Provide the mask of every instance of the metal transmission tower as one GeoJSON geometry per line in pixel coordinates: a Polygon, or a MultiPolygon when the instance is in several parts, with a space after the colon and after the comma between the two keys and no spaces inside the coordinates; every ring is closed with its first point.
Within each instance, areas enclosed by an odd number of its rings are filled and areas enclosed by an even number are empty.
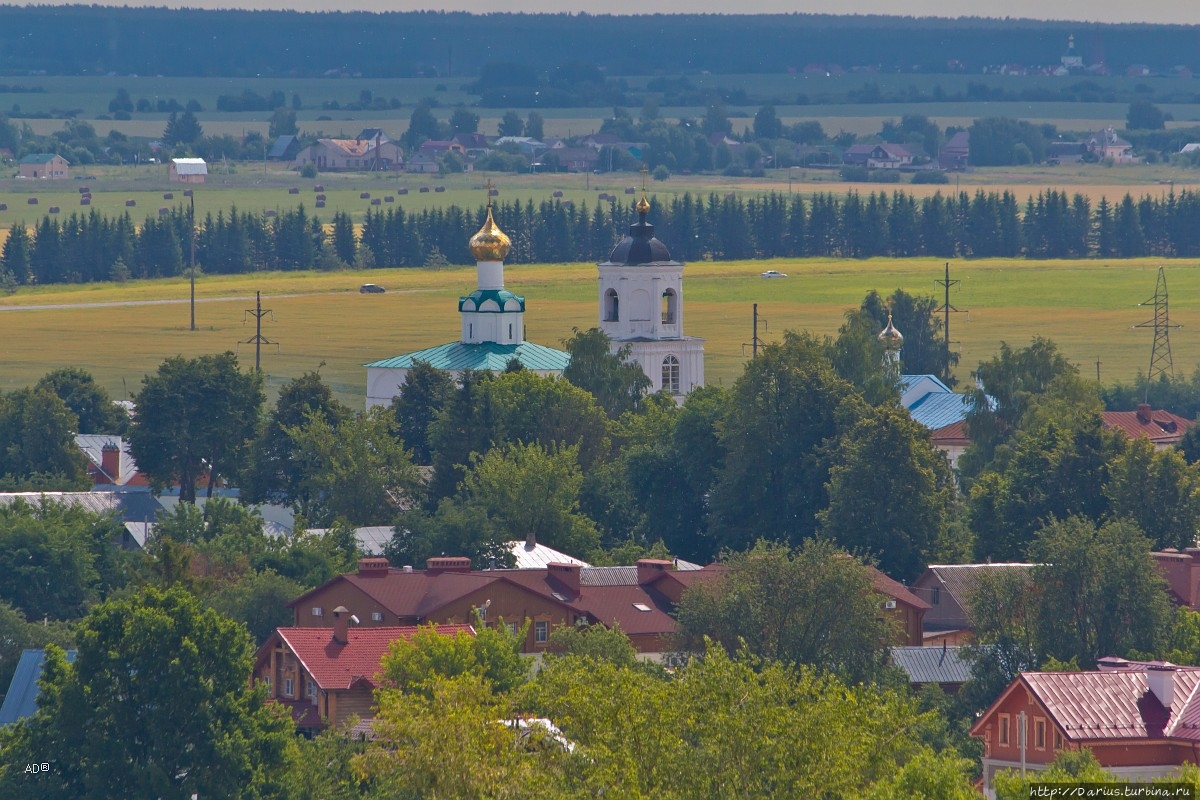
{"type": "Polygon", "coordinates": [[[950,304],[950,287],[960,284],[961,280],[951,280],[948,261],[945,265],[945,276],[943,280],[935,280],[935,284],[942,286],[944,290],[944,303],[939,307],[934,309],[934,313],[942,312],[944,316],[944,332],[946,352],[946,369],[948,374],[952,365],[951,361],[950,312],[959,313],[968,313],[965,309],[961,310],[950,304]]]}
{"type": "Polygon", "coordinates": [[[272,310],[263,310],[261,306],[261,293],[256,291],[256,309],[247,309],[244,313],[243,325],[247,316],[253,316],[256,320],[256,331],[255,335],[246,340],[238,342],[239,348],[242,343],[255,345],[255,372],[261,372],[261,344],[275,345],[278,351],[278,342],[272,342],[261,334],[262,319],[269,314],[273,322],[275,318],[272,310]]]}
{"type": "Polygon", "coordinates": [[[1158,272],[1155,295],[1139,305],[1154,305],[1154,316],[1152,320],[1137,324],[1135,328],[1154,328],[1154,334],[1147,385],[1160,375],[1166,375],[1169,379],[1173,377],[1173,363],[1168,330],[1182,326],[1169,323],[1168,294],[1164,268],[1160,266],[1158,272]]]}

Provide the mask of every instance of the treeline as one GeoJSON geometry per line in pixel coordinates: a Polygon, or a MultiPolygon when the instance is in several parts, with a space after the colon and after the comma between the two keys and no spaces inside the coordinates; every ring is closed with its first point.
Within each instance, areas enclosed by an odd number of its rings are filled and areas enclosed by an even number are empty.
{"type": "Polygon", "coordinates": [[[1163,72],[1180,63],[1195,66],[1195,27],[1180,25],[1117,25],[1058,21],[807,15],[649,15],[632,17],[583,14],[326,13],[77,6],[6,6],[0,9],[0,72],[7,75],[50,74],[132,74],[178,76],[283,76],[361,75],[368,77],[453,77],[476,75],[490,62],[517,62],[538,67],[588,61],[613,75],[666,73],[761,74],[803,70],[808,64],[872,67],[881,71],[978,73],[989,65],[1011,64],[1036,65],[1057,64],[1071,33],[1086,63],[1103,62],[1117,73],[1138,62],[1163,72]]]}
{"type": "MultiPolygon", "coordinates": [[[[1050,189],[1020,204],[1013,193],[978,192],[916,198],[903,192],[804,196],[773,193],[760,197],[682,195],[664,203],[653,200],[650,214],[659,235],[678,260],[738,260],[786,257],[998,257],[1065,258],[1158,256],[1189,257],[1200,255],[1200,195],[1188,190],[1158,198],[1126,196],[1116,204],[1050,189]]],[[[330,227],[301,207],[276,213],[243,212],[235,208],[206,217],[195,229],[196,260],[205,272],[225,274],[281,270],[434,266],[472,263],[467,243],[484,219],[484,208],[469,211],[458,206],[410,212],[398,207],[368,212],[359,234],[348,213],[335,212],[330,227]]],[[[109,218],[94,211],[60,220],[46,215],[35,228],[14,225],[0,255],[0,271],[7,285],[87,282],[181,275],[190,260],[190,221],[187,211],[180,207],[135,226],[129,214],[109,218]]],[[[634,215],[632,207],[620,200],[589,207],[564,201],[498,203],[494,210],[497,221],[513,240],[510,263],[566,263],[603,259],[634,215]]]]}

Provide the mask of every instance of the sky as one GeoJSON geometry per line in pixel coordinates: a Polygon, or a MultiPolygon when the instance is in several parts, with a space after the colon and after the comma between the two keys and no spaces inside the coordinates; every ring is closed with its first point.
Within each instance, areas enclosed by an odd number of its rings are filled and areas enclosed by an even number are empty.
{"type": "MultiPolygon", "coordinates": [[[[597,13],[620,14],[655,13],[762,13],[879,14],[913,16],[978,16],[1124,23],[1129,22],[1200,24],[1200,3],[1195,0],[957,0],[790,0],[756,0],[741,5],[723,0],[607,0],[603,3],[586,0],[454,0],[441,3],[429,0],[358,0],[351,4],[329,0],[184,0],[87,0],[105,5],[155,6],[209,8],[293,9],[301,11],[359,10],[367,11],[453,10],[480,13],[505,12],[543,13],[597,13]]],[[[39,5],[61,4],[54,1],[40,0],[39,5]]]]}

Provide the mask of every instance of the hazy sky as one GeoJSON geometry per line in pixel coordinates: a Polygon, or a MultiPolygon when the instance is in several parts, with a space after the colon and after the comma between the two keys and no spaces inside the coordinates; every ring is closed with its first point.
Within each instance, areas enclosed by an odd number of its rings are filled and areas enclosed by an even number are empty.
{"type": "Polygon", "coordinates": [[[1200,3],[1196,0],[957,0],[804,0],[755,0],[742,4],[721,0],[608,0],[599,4],[593,0],[452,0],[440,3],[423,0],[359,0],[350,4],[324,0],[189,0],[182,2],[150,0],[89,0],[106,5],[118,5],[217,8],[293,9],[305,11],[343,10],[384,11],[402,11],[431,9],[472,11],[478,13],[501,12],[578,12],[628,14],[641,13],[788,13],[873,14],[924,16],[975,16],[1111,22],[1136,22],[1200,24],[1200,3]]]}

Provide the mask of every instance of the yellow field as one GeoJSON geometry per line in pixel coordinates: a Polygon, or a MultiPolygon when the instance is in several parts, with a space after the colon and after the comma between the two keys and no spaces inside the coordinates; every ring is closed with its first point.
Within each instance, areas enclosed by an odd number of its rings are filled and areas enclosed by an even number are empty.
{"type": "MultiPolygon", "coordinates": [[[[197,332],[189,331],[188,285],[184,280],[26,290],[0,301],[0,389],[7,391],[31,383],[47,371],[62,366],[84,366],[118,399],[132,394],[165,357],[239,349],[243,364],[253,365],[253,347],[238,344],[254,335],[252,320],[245,315],[259,289],[275,319],[264,323],[263,335],[280,345],[263,349],[263,366],[271,393],[288,380],[317,367],[344,401],[361,406],[366,387],[363,363],[458,339],[457,297],[475,287],[474,269],[380,270],[367,273],[317,273],[201,278],[197,290],[197,332]],[[356,288],[368,280],[388,287],[385,295],[361,295],[356,288]]],[[[962,356],[958,377],[965,382],[976,364],[992,355],[1002,340],[1020,346],[1037,333],[1052,338],[1086,375],[1094,376],[1098,358],[1103,382],[1130,381],[1149,361],[1152,332],[1131,327],[1152,317],[1152,309],[1136,305],[1154,294],[1157,259],[1121,262],[1079,261],[1039,263],[1023,261],[954,262],[952,277],[962,280],[951,301],[969,312],[951,317],[951,333],[962,356]]],[[[685,271],[687,334],[705,337],[707,383],[731,385],[748,357],[753,302],[767,322],[762,338],[775,341],[788,328],[834,335],[843,315],[871,289],[934,294],[943,263],[932,260],[816,260],[690,264],[685,271]],[[768,267],[790,274],[786,280],[764,280],[757,276],[768,267]]],[[[527,339],[556,347],[576,327],[596,325],[595,266],[586,264],[508,268],[506,285],[527,297],[527,339]]],[[[1167,262],[1173,322],[1184,325],[1171,333],[1176,370],[1189,373],[1200,360],[1200,265],[1193,261],[1167,262]]]]}

